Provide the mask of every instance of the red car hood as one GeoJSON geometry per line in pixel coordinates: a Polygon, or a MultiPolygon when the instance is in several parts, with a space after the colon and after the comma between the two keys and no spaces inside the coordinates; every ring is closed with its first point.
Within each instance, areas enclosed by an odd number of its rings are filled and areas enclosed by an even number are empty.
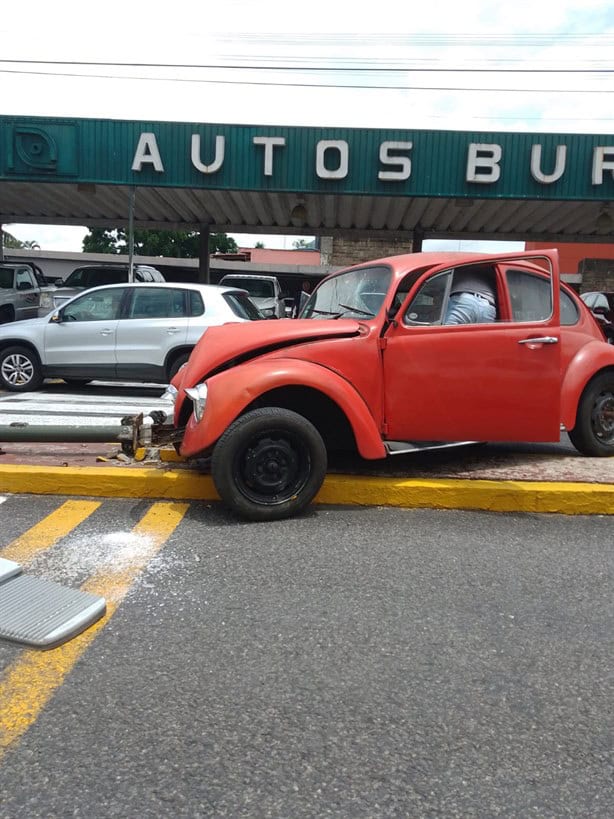
{"type": "Polygon", "coordinates": [[[290,348],[302,343],[336,337],[348,337],[359,333],[359,322],[353,319],[326,320],[296,319],[281,319],[228,324],[208,328],[195,347],[186,366],[181,369],[173,381],[173,385],[179,389],[194,386],[210,374],[230,362],[239,363],[250,358],[281,349],[290,348]]]}

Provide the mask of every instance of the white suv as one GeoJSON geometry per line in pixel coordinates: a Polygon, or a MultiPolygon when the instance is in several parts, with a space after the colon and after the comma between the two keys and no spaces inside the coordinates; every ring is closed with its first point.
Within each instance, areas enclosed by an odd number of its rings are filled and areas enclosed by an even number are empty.
{"type": "Polygon", "coordinates": [[[227,274],[220,280],[220,284],[240,288],[247,291],[251,299],[261,312],[265,318],[286,318],[285,304],[280,284],[277,278],[273,276],[251,274],[247,275],[235,274],[227,274]]]}
{"type": "Polygon", "coordinates": [[[77,296],[49,315],[0,327],[0,388],[18,392],[37,389],[46,377],[61,378],[72,384],[85,384],[92,380],[131,381],[168,383],[188,358],[193,347],[209,326],[262,319],[262,315],[244,291],[234,288],[211,285],[163,283],[131,283],[94,288],[77,296]]]}

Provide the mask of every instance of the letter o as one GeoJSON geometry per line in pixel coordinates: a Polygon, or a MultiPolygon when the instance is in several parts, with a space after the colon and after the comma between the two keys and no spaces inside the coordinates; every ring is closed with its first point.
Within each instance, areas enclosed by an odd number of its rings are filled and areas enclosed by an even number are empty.
{"type": "Polygon", "coordinates": [[[342,179],[346,177],[348,173],[349,161],[349,147],[347,142],[343,140],[322,140],[317,143],[316,150],[316,172],[318,177],[324,179],[342,179]],[[326,152],[336,150],[338,157],[338,164],[336,169],[330,171],[325,164],[325,158],[326,152]]]}

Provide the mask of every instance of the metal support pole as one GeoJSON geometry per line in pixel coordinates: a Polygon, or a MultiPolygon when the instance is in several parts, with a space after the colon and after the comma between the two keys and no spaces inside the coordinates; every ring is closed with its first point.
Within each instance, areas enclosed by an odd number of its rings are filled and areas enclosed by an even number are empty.
{"type": "Polygon", "coordinates": [[[4,235],[3,226],[4,225],[0,224],[0,262],[4,262],[4,235]]]}
{"type": "Polygon", "coordinates": [[[210,270],[209,247],[209,242],[210,230],[208,225],[201,225],[200,228],[199,251],[199,258],[198,281],[201,283],[210,284],[210,270]]]}
{"type": "Polygon", "coordinates": [[[129,271],[128,276],[128,282],[134,282],[134,264],[133,260],[134,252],[134,214],[136,189],[133,185],[130,190],[129,207],[128,234],[129,271]]]}
{"type": "Polygon", "coordinates": [[[419,228],[415,228],[413,232],[412,247],[412,252],[416,253],[422,251],[422,248],[424,236],[424,232],[419,228]]]}

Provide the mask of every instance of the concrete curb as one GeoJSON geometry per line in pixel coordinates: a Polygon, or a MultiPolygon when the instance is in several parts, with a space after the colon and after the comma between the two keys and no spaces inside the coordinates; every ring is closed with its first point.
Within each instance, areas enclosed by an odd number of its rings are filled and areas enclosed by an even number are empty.
{"type": "MultiPolygon", "coordinates": [[[[478,510],[505,512],[546,512],[550,513],[614,515],[614,484],[494,480],[434,479],[430,480],[329,474],[314,502],[318,504],[478,510]]],[[[187,469],[100,467],[45,467],[30,465],[0,466],[0,491],[9,493],[66,495],[184,500],[220,501],[210,475],[187,469]]]]}

